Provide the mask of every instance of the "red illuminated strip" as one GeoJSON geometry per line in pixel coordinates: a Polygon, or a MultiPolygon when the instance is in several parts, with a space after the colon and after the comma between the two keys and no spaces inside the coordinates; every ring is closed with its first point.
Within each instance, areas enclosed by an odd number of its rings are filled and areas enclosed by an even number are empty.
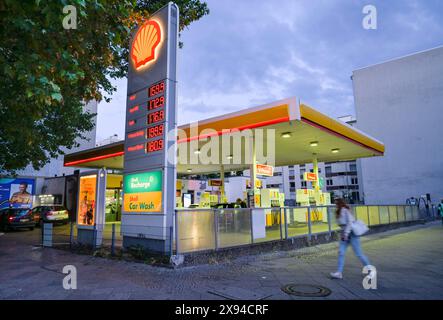
{"type": "Polygon", "coordinates": [[[129,109],[130,114],[131,113],[135,113],[133,112],[139,111],[139,106],[138,105],[134,107],[129,109]]]}
{"type": "Polygon", "coordinates": [[[65,166],[72,166],[83,163],[96,161],[99,160],[115,157],[124,155],[124,151],[119,152],[106,155],[94,157],[91,158],[74,161],[68,162],[63,165],[65,166]]]}
{"type": "Polygon", "coordinates": [[[133,126],[135,124],[135,120],[131,120],[128,122],[129,126],[133,126]]]}
{"type": "Polygon", "coordinates": [[[177,141],[177,143],[190,142],[188,141],[198,140],[206,138],[213,136],[218,136],[231,133],[233,131],[240,131],[248,129],[252,129],[260,127],[262,127],[270,125],[289,121],[289,117],[282,117],[284,118],[279,118],[267,121],[260,122],[243,126],[236,128],[228,129],[224,129],[216,132],[203,135],[200,135],[188,138],[181,139],[177,141]]]}
{"type": "Polygon", "coordinates": [[[131,102],[132,101],[136,99],[136,94],[133,95],[129,97],[131,98],[129,98],[131,102]]]}
{"type": "Polygon", "coordinates": [[[137,131],[133,133],[128,134],[128,138],[130,138],[130,139],[142,136],[144,136],[145,133],[144,130],[139,130],[141,131],[137,131]]]}
{"type": "Polygon", "coordinates": [[[376,152],[379,154],[383,154],[383,153],[373,148],[362,143],[347,137],[330,129],[323,126],[307,119],[302,117],[301,120],[301,121],[309,124],[320,129],[338,137],[342,138],[351,142],[355,144],[359,145],[368,149],[376,152]]]}
{"type": "Polygon", "coordinates": [[[144,145],[143,144],[139,144],[134,146],[128,147],[127,151],[128,150],[130,152],[132,152],[144,149],[144,145]]]}

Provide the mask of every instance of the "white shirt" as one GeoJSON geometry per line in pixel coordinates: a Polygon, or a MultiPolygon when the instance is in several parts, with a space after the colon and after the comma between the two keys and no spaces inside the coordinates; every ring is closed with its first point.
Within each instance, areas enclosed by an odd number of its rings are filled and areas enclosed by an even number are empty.
{"type": "Polygon", "coordinates": [[[353,215],[350,211],[350,210],[344,207],[342,207],[340,211],[340,215],[339,216],[336,220],[338,225],[343,229],[341,230],[345,233],[343,234],[347,236],[350,234],[351,230],[352,224],[355,220],[354,216],[353,215]]]}

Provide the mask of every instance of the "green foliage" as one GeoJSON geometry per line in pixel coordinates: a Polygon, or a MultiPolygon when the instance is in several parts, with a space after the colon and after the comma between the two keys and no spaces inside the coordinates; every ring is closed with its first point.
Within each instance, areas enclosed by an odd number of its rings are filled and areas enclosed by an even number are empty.
{"type": "MultiPolygon", "coordinates": [[[[116,89],[111,84],[110,79],[123,77],[127,74],[129,36],[131,28],[170,1],[164,0],[139,1],[131,0],[110,0],[106,1],[80,0],[53,0],[49,1],[35,0],[0,0],[0,171],[13,172],[31,164],[35,169],[39,169],[53,157],[63,154],[63,150],[75,147],[77,139],[93,128],[95,115],[84,112],[84,103],[93,100],[108,100],[116,89]],[[65,30],[62,25],[66,14],[62,13],[65,5],[73,5],[77,10],[77,29],[65,30]]],[[[209,13],[206,4],[196,0],[176,0],[180,10],[180,31],[194,21],[209,13]]]]}

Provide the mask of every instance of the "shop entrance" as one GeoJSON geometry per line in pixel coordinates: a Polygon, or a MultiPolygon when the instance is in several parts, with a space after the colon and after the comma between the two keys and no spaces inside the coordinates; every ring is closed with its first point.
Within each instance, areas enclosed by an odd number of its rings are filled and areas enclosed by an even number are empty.
{"type": "Polygon", "coordinates": [[[121,220],[122,198],[122,189],[120,188],[111,189],[107,188],[106,190],[105,205],[105,221],[108,222],[120,222],[121,220]]]}
{"type": "Polygon", "coordinates": [[[107,176],[106,186],[105,203],[105,222],[110,223],[121,222],[122,202],[122,186],[123,176],[119,174],[108,173],[107,176]]]}

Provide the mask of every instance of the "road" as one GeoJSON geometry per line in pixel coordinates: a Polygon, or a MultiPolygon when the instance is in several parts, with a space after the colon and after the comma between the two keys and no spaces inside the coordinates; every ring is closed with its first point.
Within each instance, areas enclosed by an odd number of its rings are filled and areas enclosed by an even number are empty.
{"type": "Polygon", "coordinates": [[[280,290],[283,286],[290,283],[319,285],[329,288],[332,292],[328,297],[312,299],[443,299],[443,228],[440,222],[398,229],[361,238],[363,249],[377,268],[377,290],[365,290],[362,285],[361,267],[350,249],[348,253],[343,280],[333,280],[328,277],[329,272],[335,270],[337,245],[333,243],[286,252],[276,252],[253,256],[243,257],[224,263],[187,267],[174,270],[137,263],[106,259],[35,246],[39,241],[39,230],[10,232],[0,235],[0,299],[220,299],[224,299],[222,293],[230,292],[235,297],[246,299],[262,297],[269,299],[308,299],[304,297],[289,295],[280,290]],[[64,275],[61,271],[66,264],[76,266],[78,282],[76,290],[65,290],[62,285],[64,275]]]}

